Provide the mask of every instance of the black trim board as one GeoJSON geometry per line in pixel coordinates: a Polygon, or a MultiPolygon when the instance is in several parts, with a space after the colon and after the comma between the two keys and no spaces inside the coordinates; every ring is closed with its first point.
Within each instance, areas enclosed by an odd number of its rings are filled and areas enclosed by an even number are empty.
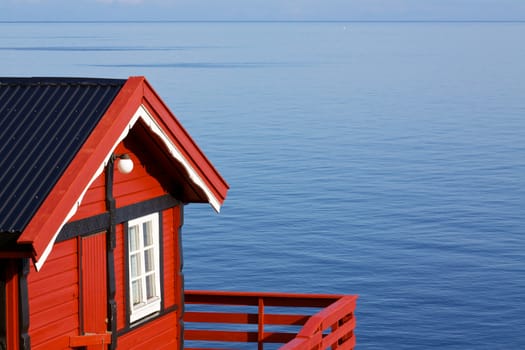
{"type": "Polygon", "coordinates": [[[111,334],[111,343],[108,348],[112,350],[116,349],[118,339],[116,335],[117,324],[116,315],[116,303],[115,299],[116,291],[116,287],[114,261],[114,250],[116,246],[116,225],[115,220],[116,206],[116,202],[113,191],[114,159],[113,155],[105,170],[105,187],[106,209],[108,213],[108,228],[106,232],[106,269],[107,291],[107,315],[108,323],[107,321],[108,330],[111,334]]]}
{"type": "Polygon", "coordinates": [[[130,282],[129,275],[129,237],[128,235],[129,227],[127,220],[124,224],[123,232],[124,236],[123,240],[124,246],[123,259],[122,263],[124,267],[124,271],[123,275],[124,279],[124,291],[125,313],[125,329],[130,329],[130,320],[131,308],[129,300],[130,300],[130,290],[129,286],[130,282]]]}
{"type": "Polygon", "coordinates": [[[56,240],[57,243],[63,241],[80,236],[87,236],[93,234],[102,232],[108,230],[109,213],[104,213],[91,217],[71,222],[65,225],[60,232],[56,240]]]}
{"type": "Polygon", "coordinates": [[[27,278],[29,274],[30,270],[30,259],[25,259],[21,260],[19,267],[19,311],[20,333],[20,350],[27,350],[31,349],[31,342],[29,332],[30,319],[29,300],[28,285],[27,278]]]}
{"type": "MultiPolygon", "coordinates": [[[[179,200],[168,194],[160,197],[116,209],[114,219],[115,224],[120,224],[135,218],[140,217],[155,212],[159,212],[176,206],[182,204],[179,200]]],[[[79,236],[85,236],[108,230],[109,212],[97,215],[68,223],[63,227],[58,236],[56,242],[61,242],[79,236]]]]}
{"type": "MultiPolygon", "coordinates": [[[[164,257],[164,229],[163,216],[163,212],[158,212],[159,222],[158,233],[159,255],[159,275],[160,273],[159,280],[160,284],[161,302],[160,308],[163,310],[165,309],[165,292],[164,277],[164,264],[165,266],[164,257]]],[[[129,256],[129,249],[126,254],[129,256]]],[[[129,273],[129,266],[128,268],[128,275],[129,273]]],[[[129,305],[129,299],[128,302],[129,305]]]]}

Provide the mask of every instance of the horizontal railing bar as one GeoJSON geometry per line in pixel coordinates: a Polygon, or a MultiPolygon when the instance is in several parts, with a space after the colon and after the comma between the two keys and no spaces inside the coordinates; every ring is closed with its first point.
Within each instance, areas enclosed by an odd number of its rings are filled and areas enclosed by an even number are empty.
{"type": "Polygon", "coordinates": [[[184,322],[215,323],[242,324],[258,324],[258,314],[238,313],[212,312],[191,311],[187,311],[184,315],[184,322]]]}
{"type": "Polygon", "coordinates": [[[217,347],[211,348],[206,348],[198,347],[200,348],[189,347],[185,347],[184,350],[233,350],[235,349],[227,348],[215,348],[217,347]]]}
{"type": "Polygon", "coordinates": [[[353,350],[356,344],[356,340],[355,335],[351,335],[353,336],[351,337],[338,346],[338,350],[353,350]]]}
{"type": "Polygon", "coordinates": [[[349,295],[343,294],[325,294],[303,293],[291,293],[269,292],[250,292],[228,291],[206,290],[184,290],[185,295],[198,296],[198,295],[209,296],[230,296],[237,297],[241,296],[262,298],[271,297],[276,297],[294,299],[300,298],[305,299],[319,299],[336,300],[349,295]]]}
{"type": "Polygon", "coordinates": [[[263,342],[266,343],[285,343],[290,341],[295,338],[296,334],[297,333],[276,332],[265,332],[263,336],[263,342]]]}
{"type": "Polygon", "coordinates": [[[221,348],[215,347],[210,348],[208,347],[184,347],[184,350],[236,350],[236,349],[220,347],[221,348]]]}
{"type": "Polygon", "coordinates": [[[235,349],[227,348],[215,348],[217,347],[211,348],[206,348],[198,347],[200,348],[189,347],[185,347],[184,350],[233,350],[235,349]]]}
{"type": "Polygon", "coordinates": [[[213,341],[232,342],[258,342],[258,336],[257,332],[240,331],[214,330],[185,330],[184,334],[185,340],[213,341]]]}
{"type": "Polygon", "coordinates": [[[354,311],[357,297],[353,296],[347,296],[330,305],[314,315],[313,315],[305,325],[299,334],[303,336],[309,336],[315,333],[319,329],[327,329],[336,322],[354,311]]]}
{"type": "Polygon", "coordinates": [[[338,341],[339,339],[343,339],[346,335],[352,334],[353,329],[355,328],[355,324],[354,320],[351,320],[342,325],[338,326],[338,328],[334,331],[333,331],[329,334],[328,334],[323,338],[322,347],[324,349],[332,345],[338,341]]]}
{"type": "Polygon", "coordinates": [[[343,297],[343,295],[305,294],[264,293],[249,292],[245,293],[241,292],[193,291],[185,291],[185,303],[190,304],[232,305],[257,306],[260,298],[264,299],[265,306],[305,307],[324,307],[334,302],[343,297]]]}
{"type": "MultiPolygon", "coordinates": [[[[184,321],[192,323],[217,323],[240,324],[258,324],[258,315],[250,313],[237,313],[215,312],[193,311],[187,311],[184,315],[184,321]]],[[[299,326],[304,325],[310,316],[308,315],[273,314],[265,314],[265,325],[280,325],[299,326]]]]}
{"type": "Polygon", "coordinates": [[[353,314],[355,307],[357,296],[345,296],[314,315],[310,318],[294,340],[286,344],[281,348],[284,350],[301,350],[308,349],[312,347],[324,349],[334,344],[347,335],[354,337],[353,330],[355,327],[355,318],[353,314]],[[323,337],[323,332],[337,325],[337,329],[323,337]],[[348,320],[340,325],[338,324],[340,320],[348,320]]]}
{"type": "Polygon", "coordinates": [[[324,318],[323,322],[322,327],[325,328],[329,327],[336,322],[354,312],[357,298],[352,296],[346,296],[318,312],[317,315],[318,315],[324,318]]]}
{"type": "MultiPolygon", "coordinates": [[[[185,330],[185,341],[209,341],[211,342],[215,341],[222,342],[257,342],[257,332],[228,331],[208,330],[185,330]]],[[[296,333],[276,332],[265,332],[262,341],[265,343],[285,343],[291,341],[296,335],[296,333]]]]}
{"type": "MultiPolygon", "coordinates": [[[[295,299],[297,300],[275,298],[269,299],[264,297],[265,306],[278,307],[300,307],[309,308],[307,307],[321,308],[325,307],[338,300],[337,299],[333,300],[315,299],[295,299]]],[[[204,300],[204,297],[190,297],[185,300],[186,304],[213,305],[251,306],[257,306],[258,300],[250,298],[242,298],[236,299],[232,297],[214,297],[204,300]]]]}
{"type": "Polygon", "coordinates": [[[280,314],[265,314],[265,325],[281,325],[286,326],[284,325],[295,326],[303,326],[309,319],[310,315],[302,315],[280,314]]]}
{"type": "Polygon", "coordinates": [[[296,337],[282,346],[279,350],[303,350],[308,349],[309,341],[308,339],[302,338],[298,338],[296,337]]]}

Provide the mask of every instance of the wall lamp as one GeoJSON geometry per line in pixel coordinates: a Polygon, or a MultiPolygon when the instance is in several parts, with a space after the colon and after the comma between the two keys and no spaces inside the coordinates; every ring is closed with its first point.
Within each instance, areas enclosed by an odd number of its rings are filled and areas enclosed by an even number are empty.
{"type": "Polygon", "coordinates": [[[113,160],[118,159],[117,168],[120,173],[124,174],[128,174],[133,170],[133,166],[134,166],[133,162],[129,155],[130,154],[124,153],[126,154],[113,155],[113,160]]]}

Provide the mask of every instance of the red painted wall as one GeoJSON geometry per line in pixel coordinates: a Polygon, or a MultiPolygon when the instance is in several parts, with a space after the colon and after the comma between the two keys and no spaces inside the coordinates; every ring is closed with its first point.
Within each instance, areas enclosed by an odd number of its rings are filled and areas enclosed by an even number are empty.
{"type": "Polygon", "coordinates": [[[103,172],[93,183],[85,194],[80,206],[77,211],[75,215],[69,221],[74,221],[100,214],[106,212],[105,205],[105,175],[103,172]]]}
{"type": "Polygon", "coordinates": [[[153,349],[157,350],[164,349],[174,350],[178,349],[178,345],[176,335],[175,333],[178,325],[176,315],[175,313],[170,313],[149,323],[136,328],[131,332],[119,337],[118,348],[124,350],[153,349]]]}
{"type": "Polygon", "coordinates": [[[19,318],[19,285],[17,261],[14,260],[0,259],[0,279],[3,283],[0,283],[0,288],[5,288],[0,293],[3,297],[0,297],[0,303],[4,303],[0,307],[1,312],[0,317],[4,317],[1,321],[3,327],[0,331],[6,332],[0,335],[3,336],[2,346],[5,345],[9,349],[18,349],[20,345],[19,338],[20,331],[19,318]]]}
{"type": "Polygon", "coordinates": [[[106,271],[106,254],[104,253],[106,249],[106,233],[102,232],[97,234],[79,238],[81,255],[80,259],[81,263],[82,271],[80,271],[81,279],[81,287],[82,291],[80,304],[82,311],[83,331],[91,333],[104,333],[107,329],[107,294],[106,271]]]}
{"type": "Polygon", "coordinates": [[[40,272],[33,270],[28,274],[28,284],[30,319],[30,326],[29,331],[33,350],[46,349],[68,349],[69,335],[77,335],[79,331],[78,295],[79,297],[77,239],[73,239],[56,244],[40,272]]]}
{"type": "MultiPolygon", "coordinates": [[[[83,321],[86,330],[94,330],[100,328],[100,320],[91,321],[87,319],[92,316],[99,319],[104,308],[100,306],[101,300],[106,304],[105,295],[99,297],[86,295],[93,292],[100,294],[102,290],[99,281],[103,281],[103,289],[105,289],[106,272],[105,265],[105,234],[90,238],[75,238],[56,244],[41,271],[37,272],[32,268],[28,278],[30,317],[30,333],[32,349],[69,349],[69,336],[81,334],[83,321]],[[95,314],[85,315],[90,303],[96,307],[95,314]],[[78,267],[83,264],[85,272],[84,276],[78,267]],[[83,290],[83,300],[78,299],[83,290]],[[103,266],[95,265],[97,261],[103,266]]],[[[126,263],[127,257],[125,252],[123,224],[116,225],[116,247],[114,251],[117,313],[118,349],[176,349],[180,332],[179,325],[182,307],[176,308],[182,300],[182,286],[179,230],[181,223],[181,207],[177,207],[163,211],[161,216],[164,278],[164,310],[162,316],[137,326],[128,327],[126,292],[126,263]]],[[[124,175],[115,170],[114,177],[114,192],[117,208],[155,198],[167,194],[160,183],[148,173],[137,158],[124,145],[120,145],[114,153],[129,153],[134,162],[134,171],[130,174],[124,175]]],[[[105,180],[103,174],[93,182],[86,193],[80,207],[71,221],[87,218],[105,212],[105,180]]]]}

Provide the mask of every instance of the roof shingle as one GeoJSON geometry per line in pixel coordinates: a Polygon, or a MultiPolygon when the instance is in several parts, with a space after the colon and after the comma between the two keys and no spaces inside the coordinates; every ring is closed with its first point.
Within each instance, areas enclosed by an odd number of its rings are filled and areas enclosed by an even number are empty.
{"type": "Polygon", "coordinates": [[[0,78],[0,232],[22,232],[71,161],[84,143],[126,81],[113,79],[67,78],[0,78]]]}

